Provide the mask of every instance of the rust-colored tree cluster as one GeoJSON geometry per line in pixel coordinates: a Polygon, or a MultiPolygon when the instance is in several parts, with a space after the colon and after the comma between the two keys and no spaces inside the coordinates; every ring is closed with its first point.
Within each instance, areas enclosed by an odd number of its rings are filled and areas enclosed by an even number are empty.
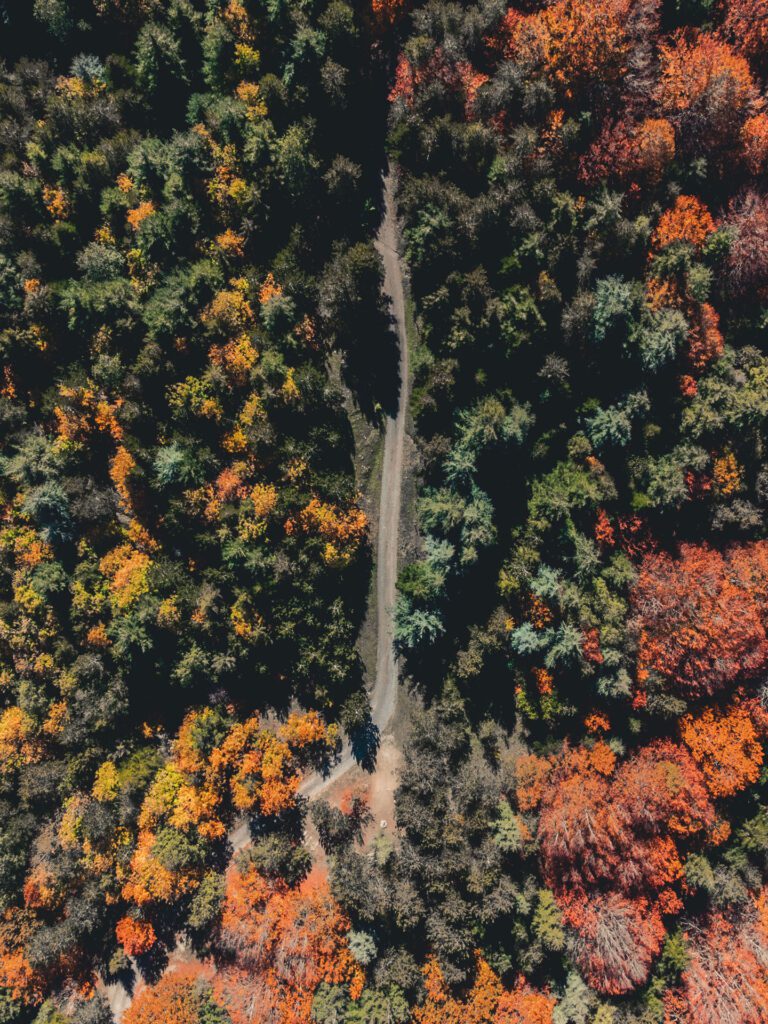
{"type": "Polygon", "coordinates": [[[694,697],[712,693],[740,679],[753,677],[768,661],[768,640],[766,636],[766,582],[768,578],[768,543],[758,542],[731,548],[723,554],[705,545],[682,545],[677,559],[664,552],[649,554],[641,564],[632,599],[634,611],[633,626],[638,636],[638,681],[641,687],[652,673],[683,694],[694,697]]]}
{"type": "Polygon", "coordinates": [[[544,880],[558,897],[566,922],[575,930],[574,955],[587,981],[599,991],[615,995],[631,991],[644,982],[667,934],[663,919],[682,910],[680,886],[687,849],[693,844],[719,843],[725,837],[698,763],[684,746],[657,740],[621,762],[601,739],[589,747],[567,748],[559,757],[545,760],[530,757],[519,766],[518,805],[524,810],[540,807],[538,831],[544,880]]]}

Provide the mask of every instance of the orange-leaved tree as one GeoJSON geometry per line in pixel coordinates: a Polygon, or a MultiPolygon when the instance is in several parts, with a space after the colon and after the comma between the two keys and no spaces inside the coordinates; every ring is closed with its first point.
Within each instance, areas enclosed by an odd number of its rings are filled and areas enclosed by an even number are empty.
{"type": "Polygon", "coordinates": [[[687,146],[695,149],[728,146],[737,142],[739,131],[746,117],[759,111],[762,105],[759,92],[746,59],[726,42],[707,32],[679,31],[660,47],[661,70],[655,98],[661,112],[675,123],[687,146]]]}
{"type": "Polygon", "coordinates": [[[706,240],[715,230],[715,223],[706,205],[694,196],[679,195],[671,208],[663,213],[652,236],[652,247],[654,251],[659,251],[667,246],[678,242],[687,243],[698,251],[706,240]]]}
{"type": "Polygon", "coordinates": [[[479,952],[475,952],[475,972],[472,984],[462,997],[455,997],[448,988],[442,971],[436,959],[429,957],[423,969],[424,988],[426,996],[423,1003],[413,1010],[412,1024],[551,1024],[556,999],[548,993],[534,989],[521,977],[512,990],[506,990],[498,977],[479,952]]]}
{"type": "Polygon", "coordinates": [[[509,58],[535,63],[567,100],[587,84],[617,82],[626,71],[630,45],[627,29],[631,0],[558,0],[531,14],[523,14],[514,8],[510,9],[502,22],[498,37],[488,40],[491,49],[500,51],[509,58]]]}
{"type": "Polygon", "coordinates": [[[210,980],[213,971],[200,965],[188,965],[167,973],[153,986],[141,989],[123,1017],[124,1024],[195,1024],[209,1024],[225,1024],[226,1016],[213,1002],[210,980]]]}
{"type": "Polygon", "coordinates": [[[700,769],[709,792],[715,798],[729,797],[757,781],[764,758],[764,752],[761,737],[765,735],[767,722],[765,712],[757,699],[737,699],[724,708],[709,707],[697,714],[689,714],[682,719],[680,725],[681,736],[700,769]]]}
{"type": "Polygon", "coordinates": [[[737,51],[764,65],[768,57],[768,0],[729,0],[725,6],[725,17],[722,28],[722,33],[737,51]]]}
{"type": "Polygon", "coordinates": [[[182,723],[168,762],[159,770],[145,797],[138,819],[139,832],[130,875],[123,888],[123,897],[139,906],[174,900],[197,889],[205,867],[195,859],[189,868],[173,870],[162,853],[175,834],[196,842],[213,843],[223,840],[234,813],[278,814],[294,807],[303,772],[309,764],[331,757],[339,740],[336,726],[327,726],[316,712],[293,713],[277,730],[265,724],[256,712],[243,722],[236,722],[216,708],[190,711],[182,723]]]}
{"type": "Polygon", "coordinates": [[[277,1024],[307,1024],[315,991],[322,982],[347,986],[353,999],[359,996],[364,984],[364,974],[350,952],[347,937],[350,927],[349,920],[331,895],[326,877],[316,870],[294,888],[279,880],[266,879],[252,863],[230,868],[221,927],[221,944],[233,959],[214,978],[214,994],[217,1002],[226,1008],[234,1024],[250,1024],[255,1020],[269,1020],[277,1024]]]}

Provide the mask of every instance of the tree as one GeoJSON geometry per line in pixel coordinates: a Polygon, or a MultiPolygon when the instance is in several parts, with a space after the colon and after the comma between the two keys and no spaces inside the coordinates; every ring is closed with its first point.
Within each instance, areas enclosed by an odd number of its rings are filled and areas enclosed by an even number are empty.
{"type": "MultiPolygon", "coordinates": [[[[681,878],[685,844],[692,836],[716,837],[714,809],[697,766],[685,749],[661,740],[644,747],[618,765],[608,746],[598,740],[592,747],[566,748],[558,758],[551,758],[546,781],[531,788],[532,766],[527,766],[523,778],[522,803],[530,808],[532,801],[541,802],[538,836],[541,847],[543,875],[562,908],[564,921],[576,932],[571,942],[576,960],[590,985],[600,992],[615,995],[629,992],[645,982],[666,935],[662,915],[678,912],[683,907],[675,888],[681,878]]],[[[536,776],[542,779],[542,768],[536,765],[536,776]]]]}
{"type": "Polygon", "coordinates": [[[680,721],[681,736],[701,771],[710,794],[715,798],[729,797],[757,781],[764,758],[763,746],[760,741],[765,729],[765,714],[756,699],[737,700],[725,708],[708,707],[697,715],[689,714],[680,721]]]}
{"type": "Polygon", "coordinates": [[[764,170],[768,161],[768,115],[761,113],[746,120],[741,133],[741,138],[744,149],[744,158],[749,170],[754,174],[759,174],[764,170]]]}
{"type": "Polygon", "coordinates": [[[715,223],[706,205],[695,197],[682,195],[677,197],[674,206],[662,215],[651,239],[653,248],[658,251],[674,243],[687,243],[695,249],[700,250],[705,241],[715,230],[715,223]]]}
{"type": "Polygon", "coordinates": [[[666,1021],[671,1024],[757,1024],[763,1020],[768,1012],[768,986],[765,973],[768,962],[768,936],[765,895],[762,891],[740,920],[734,920],[716,911],[702,924],[690,922],[686,931],[689,961],[683,973],[680,987],[668,993],[665,999],[666,1021]]]}
{"type": "Polygon", "coordinates": [[[726,262],[729,285],[735,294],[742,296],[754,291],[760,296],[765,294],[768,287],[768,202],[761,196],[751,191],[732,203],[726,222],[732,234],[726,262]]]}
{"type": "Polygon", "coordinates": [[[155,985],[141,990],[125,1013],[124,1019],[127,1024],[157,1024],[160,1020],[171,1024],[230,1024],[230,1017],[213,1001],[211,989],[211,970],[195,965],[181,967],[166,975],[155,985]]]}
{"type": "Polygon", "coordinates": [[[122,888],[124,898],[140,907],[155,902],[174,902],[195,893],[206,876],[206,869],[235,812],[276,816],[295,808],[303,769],[309,764],[324,764],[336,749],[339,729],[325,724],[316,712],[292,713],[276,731],[264,725],[258,713],[239,723],[217,709],[190,710],[181,724],[170,761],[159,770],[148,789],[138,817],[139,831],[131,863],[133,872],[122,888]]]}
{"type": "Polygon", "coordinates": [[[406,0],[372,0],[371,5],[374,16],[380,22],[383,27],[391,26],[401,18],[407,9],[407,5],[406,0]]]}
{"type": "Polygon", "coordinates": [[[555,999],[547,993],[535,991],[522,977],[512,991],[505,991],[498,977],[477,952],[474,979],[464,998],[458,999],[451,995],[439,966],[435,960],[428,961],[423,969],[426,998],[413,1012],[413,1024],[524,1024],[551,1024],[555,999]]]}
{"type": "Polygon", "coordinates": [[[278,880],[267,880],[252,864],[242,870],[230,868],[221,926],[222,944],[235,958],[232,966],[218,972],[213,982],[216,1001],[226,1008],[234,1024],[248,1024],[255,1012],[280,1024],[299,1024],[308,1020],[314,995],[322,983],[344,985],[355,1000],[363,989],[363,973],[351,954],[348,943],[349,921],[332,898],[325,878],[315,871],[293,889],[278,880]]]}
{"type": "Polygon", "coordinates": [[[633,991],[647,980],[652,962],[661,949],[666,933],[658,907],[611,893],[607,895],[598,894],[592,897],[584,905],[570,907],[565,919],[577,930],[573,945],[574,960],[590,986],[601,994],[618,995],[633,991]]]}
{"type": "Polygon", "coordinates": [[[565,99],[571,99],[574,94],[597,81],[605,85],[615,83],[625,70],[630,48],[627,17],[630,5],[624,0],[602,0],[594,4],[557,0],[557,2],[534,14],[524,15],[511,7],[502,24],[500,38],[491,44],[501,48],[508,58],[523,58],[540,67],[543,74],[552,80],[565,99]]]}
{"type": "Polygon", "coordinates": [[[732,146],[747,114],[754,109],[758,95],[748,62],[725,42],[706,32],[687,32],[682,29],[660,47],[661,71],[655,98],[662,112],[676,122],[688,147],[693,150],[732,146]]]}
{"type": "Polygon", "coordinates": [[[643,560],[632,596],[633,614],[632,627],[638,638],[638,680],[642,686],[651,671],[684,694],[694,696],[712,693],[739,678],[749,678],[762,668],[768,657],[768,646],[763,622],[765,605],[760,591],[755,590],[756,577],[762,580],[766,548],[762,541],[721,554],[707,546],[682,545],[677,560],[662,552],[649,555],[643,560]]]}
{"type": "Polygon", "coordinates": [[[556,1002],[555,997],[544,991],[537,990],[527,983],[524,979],[520,977],[513,990],[502,993],[496,1011],[495,1024],[552,1024],[554,1007],[556,1002]]]}
{"type": "Polygon", "coordinates": [[[768,36],[768,10],[764,0],[730,0],[725,10],[725,17],[722,28],[724,34],[735,49],[751,59],[760,63],[764,62],[768,36]]]}
{"type": "Polygon", "coordinates": [[[149,951],[154,945],[156,941],[156,935],[153,927],[150,922],[145,922],[129,917],[123,917],[116,926],[116,937],[128,956],[139,956],[149,951]]]}

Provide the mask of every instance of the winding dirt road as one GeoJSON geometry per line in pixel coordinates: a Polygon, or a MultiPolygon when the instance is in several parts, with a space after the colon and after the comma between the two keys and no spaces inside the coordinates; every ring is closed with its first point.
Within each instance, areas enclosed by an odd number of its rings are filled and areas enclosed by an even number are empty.
{"type": "MultiPolygon", "coordinates": [[[[398,340],[400,389],[396,415],[386,417],[378,530],[376,568],[377,650],[375,680],[370,692],[372,722],[383,737],[395,711],[398,691],[398,670],[394,647],[394,612],[395,608],[407,412],[409,401],[409,359],[405,317],[405,301],[402,269],[398,246],[398,232],[392,171],[384,177],[384,215],[375,244],[384,265],[384,294],[389,300],[398,340]]],[[[309,800],[316,799],[357,764],[347,744],[339,761],[328,776],[313,775],[302,784],[300,792],[309,800]]],[[[132,994],[119,982],[102,987],[115,1021],[119,1024],[132,1001],[132,994]]],[[[247,822],[243,821],[230,832],[229,839],[235,852],[248,845],[250,838],[247,822]]],[[[392,787],[391,776],[387,775],[385,786],[392,787]]],[[[173,953],[168,968],[173,969],[173,953]]]]}

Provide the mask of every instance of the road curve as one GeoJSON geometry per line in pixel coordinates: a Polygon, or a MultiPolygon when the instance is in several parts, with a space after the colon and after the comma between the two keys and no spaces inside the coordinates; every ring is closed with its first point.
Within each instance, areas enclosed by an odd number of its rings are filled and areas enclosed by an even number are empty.
{"type": "MultiPolygon", "coordinates": [[[[390,170],[384,178],[384,215],[375,244],[384,265],[384,295],[388,299],[398,339],[400,388],[396,416],[386,416],[378,530],[376,568],[377,652],[375,680],[370,692],[372,721],[382,735],[391,721],[397,702],[398,670],[394,646],[394,612],[395,608],[407,412],[409,401],[409,357],[405,318],[404,284],[398,245],[398,233],[393,174],[390,170]]],[[[328,776],[315,774],[306,779],[299,791],[308,799],[315,799],[357,763],[346,744],[340,760],[328,776]]],[[[115,1021],[119,1024],[133,997],[120,982],[102,986],[115,1021]]],[[[250,843],[249,825],[243,820],[228,835],[235,853],[250,843]]]]}

